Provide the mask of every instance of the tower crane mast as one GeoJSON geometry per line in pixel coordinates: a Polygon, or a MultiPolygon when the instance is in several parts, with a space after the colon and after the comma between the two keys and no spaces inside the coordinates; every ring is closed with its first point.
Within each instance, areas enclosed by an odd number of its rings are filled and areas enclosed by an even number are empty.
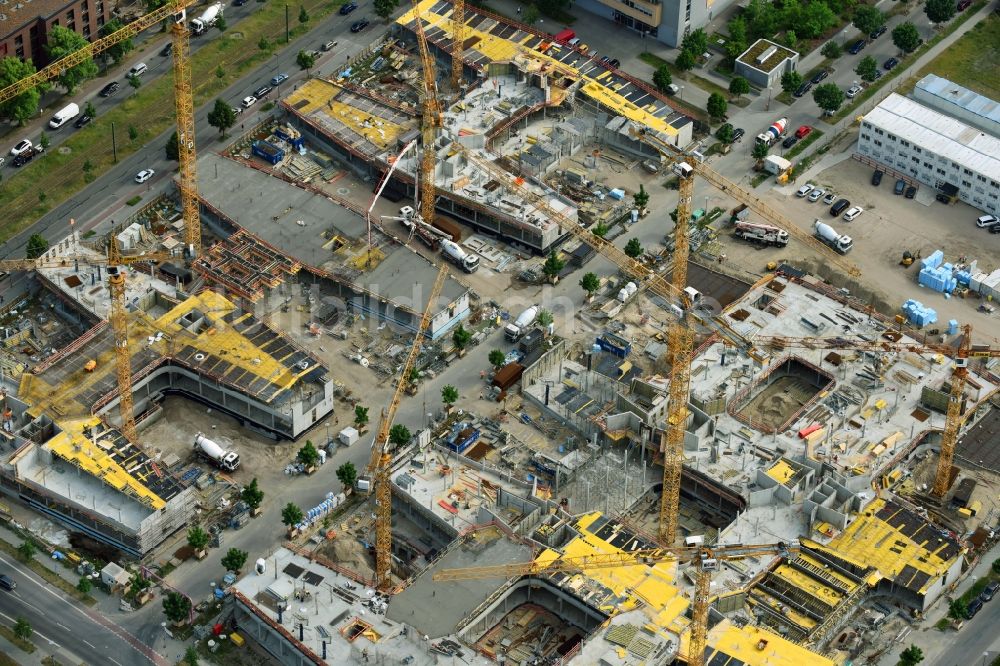
{"type": "Polygon", "coordinates": [[[437,94],[436,71],[433,58],[429,51],[418,0],[413,0],[414,22],[422,68],[423,98],[421,125],[421,136],[422,150],[419,170],[420,192],[420,213],[425,223],[432,224],[434,218],[436,191],[434,179],[436,156],[434,148],[437,130],[441,125],[441,107],[437,94]]]}
{"type": "Polygon", "coordinates": [[[421,345],[421,340],[431,321],[436,301],[440,295],[448,273],[446,265],[442,262],[430,292],[427,304],[420,321],[411,347],[398,377],[393,395],[388,406],[383,410],[376,435],[372,445],[371,456],[367,470],[373,482],[376,502],[375,521],[376,530],[375,549],[376,557],[375,588],[386,592],[391,583],[392,534],[391,529],[391,481],[390,476],[392,453],[389,448],[389,436],[397,410],[415,364],[421,345]]]}
{"type": "Polygon", "coordinates": [[[465,0],[453,0],[452,21],[452,36],[453,40],[452,51],[452,62],[451,81],[452,91],[459,93],[463,77],[464,63],[463,59],[465,36],[465,0]]]}

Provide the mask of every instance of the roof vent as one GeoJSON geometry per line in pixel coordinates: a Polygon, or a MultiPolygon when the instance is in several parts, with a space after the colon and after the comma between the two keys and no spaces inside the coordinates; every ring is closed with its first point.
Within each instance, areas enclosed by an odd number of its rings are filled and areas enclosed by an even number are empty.
{"type": "Polygon", "coordinates": [[[755,62],[759,65],[761,65],[777,52],[778,48],[776,45],[772,45],[755,58],[755,62]]]}

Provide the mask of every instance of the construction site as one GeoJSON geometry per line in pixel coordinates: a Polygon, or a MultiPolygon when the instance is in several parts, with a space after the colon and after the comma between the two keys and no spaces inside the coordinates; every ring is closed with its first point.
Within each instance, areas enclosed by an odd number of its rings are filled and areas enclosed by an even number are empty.
{"type": "Polygon", "coordinates": [[[781,227],[855,283],[864,280],[856,266],[705,165],[692,144],[692,121],[644,83],[538,31],[461,3],[423,0],[334,76],[311,78],[279,100],[273,113],[214,153],[183,146],[176,188],[94,238],[73,232],[35,259],[0,262],[4,270],[32,270],[30,295],[5,309],[0,489],[71,531],[118,550],[122,559],[163,563],[189,523],[205,523],[221,548],[220,532],[249,524],[248,507],[230,508],[241,487],[259,476],[273,504],[311,502],[271,549],[250,554],[251,572],[226,582],[225,619],[277,663],[441,663],[442,658],[502,663],[727,666],[833,666],[882,653],[894,629],[907,628],[949,596],[980,548],[993,542],[1000,513],[1000,458],[996,455],[1000,349],[979,344],[970,325],[927,330],[785,262],[754,273],[724,267],[718,234],[698,220],[718,221],[722,210],[692,209],[696,179],[781,227]],[[613,240],[642,221],[664,227],[657,247],[627,254],[613,240]],[[667,180],[671,205],[648,211],[638,184],[667,180]],[[292,477],[319,474],[325,486],[320,502],[303,499],[292,477]],[[319,468],[296,462],[288,444],[319,443],[319,468]],[[351,483],[321,467],[328,458],[359,463],[351,483]]]}

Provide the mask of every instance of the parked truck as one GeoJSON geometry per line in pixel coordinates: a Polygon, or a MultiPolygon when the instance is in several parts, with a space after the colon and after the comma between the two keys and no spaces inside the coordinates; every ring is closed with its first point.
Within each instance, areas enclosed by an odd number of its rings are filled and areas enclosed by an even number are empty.
{"type": "Polygon", "coordinates": [[[841,254],[845,254],[851,250],[853,246],[853,241],[851,237],[839,234],[833,227],[816,219],[814,223],[815,232],[815,236],[830,247],[841,254]]]}
{"type": "Polygon", "coordinates": [[[769,146],[776,142],[780,137],[784,135],[788,122],[788,118],[780,118],[769,126],[769,128],[756,137],[756,144],[763,144],[769,146]]]}
{"type": "Polygon", "coordinates": [[[194,447],[199,454],[210,461],[221,469],[232,472],[239,468],[240,462],[239,454],[235,451],[231,450],[226,450],[215,442],[199,432],[195,435],[194,447]]]}
{"type": "Polygon", "coordinates": [[[191,21],[191,30],[194,35],[201,35],[217,22],[218,18],[223,15],[224,5],[221,3],[215,3],[207,8],[200,16],[191,21]]]}
{"type": "Polygon", "coordinates": [[[515,342],[522,337],[538,316],[540,309],[538,305],[532,305],[521,313],[513,323],[507,324],[504,330],[505,335],[505,339],[511,342],[515,342]]]}
{"type": "Polygon", "coordinates": [[[789,235],[787,231],[771,225],[746,222],[738,222],[735,226],[735,235],[741,239],[765,245],[780,247],[784,247],[788,245],[789,235]]]}
{"type": "Polygon", "coordinates": [[[444,256],[468,273],[472,273],[479,269],[479,257],[473,253],[467,252],[456,243],[449,239],[441,239],[440,244],[444,256]]]}
{"type": "Polygon", "coordinates": [[[768,155],[763,162],[763,167],[764,171],[776,176],[780,176],[788,171],[793,167],[792,162],[778,155],[768,155]]]}

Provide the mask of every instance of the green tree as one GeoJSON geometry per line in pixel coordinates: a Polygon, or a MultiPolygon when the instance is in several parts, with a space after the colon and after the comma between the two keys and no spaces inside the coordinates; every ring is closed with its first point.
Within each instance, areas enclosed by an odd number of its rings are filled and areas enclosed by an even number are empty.
{"type": "Polygon", "coordinates": [[[129,75],[127,78],[129,85],[134,89],[132,90],[137,90],[142,84],[141,77],[134,75],[129,75]]]}
{"type": "Polygon", "coordinates": [[[1000,575],[1000,557],[992,562],[991,567],[992,571],[996,574],[1000,575]]]}
{"type": "Polygon", "coordinates": [[[215,74],[218,79],[220,79],[224,78],[226,73],[224,69],[221,64],[219,65],[218,65],[216,69],[215,74]]]}
{"type": "Polygon", "coordinates": [[[592,234],[600,238],[604,238],[610,230],[608,226],[602,222],[598,222],[592,230],[592,234]]]}
{"type": "Polygon", "coordinates": [[[680,70],[685,72],[693,69],[695,62],[695,55],[688,51],[681,51],[675,61],[675,66],[680,70]]]}
{"type": "Polygon", "coordinates": [[[929,19],[933,23],[942,23],[951,19],[956,14],[956,3],[952,0],[926,0],[924,11],[929,19]]]}
{"type": "Polygon", "coordinates": [[[411,441],[412,436],[407,427],[401,424],[395,424],[390,428],[389,437],[389,441],[396,446],[405,446],[411,441]]]}
{"type": "Polygon", "coordinates": [[[891,33],[893,44],[902,51],[906,53],[911,53],[917,49],[921,42],[918,30],[912,22],[906,21],[896,26],[891,33]]]}
{"type": "Polygon", "coordinates": [[[831,59],[837,59],[843,54],[843,50],[839,43],[833,41],[829,41],[821,48],[821,54],[825,57],[831,59]]]}
{"type": "MultiPolygon", "coordinates": [[[[26,250],[27,258],[32,259],[36,259],[46,252],[49,247],[49,241],[43,236],[37,233],[30,236],[27,243],[26,250]]],[[[32,542],[28,541],[21,545],[31,544],[32,548],[34,547],[32,542]]]]}
{"type": "Polygon", "coordinates": [[[129,125],[127,131],[130,141],[135,141],[139,136],[139,132],[135,126],[129,125]]]}
{"type": "Polygon", "coordinates": [[[708,48],[708,39],[707,35],[703,29],[699,28],[684,35],[681,46],[681,50],[690,52],[697,57],[706,52],[708,48]]]}
{"type": "Polygon", "coordinates": [[[80,578],[75,588],[82,594],[86,595],[90,593],[93,587],[92,581],[87,577],[85,576],[80,578]]]}
{"type": "Polygon", "coordinates": [[[225,32],[228,27],[223,15],[220,14],[217,18],[215,22],[215,27],[221,32],[225,32]]]}
{"type": "Polygon", "coordinates": [[[358,475],[357,470],[354,464],[350,462],[346,462],[336,469],[336,477],[343,485],[345,489],[352,488],[356,481],[358,475]]]}
{"type": "Polygon", "coordinates": [[[456,387],[452,385],[447,385],[442,388],[441,394],[443,403],[447,406],[453,405],[459,399],[459,393],[456,387]]]}
{"type": "Polygon", "coordinates": [[[304,515],[301,509],[293,503],[289,502],[281,511],[282,523],[288,527],[293,527],[298,524],[303,520],[304,515]]]}
{"type": "MultiPolygon", "coordinates": [[[[87,46],[88,42],[83,36],[76,32],[58,25],[51,27],[47,33],[45,50],[51,60],[56,61],[87,46]]],[[[98,73],[98,67],[91,57],[82,62],[63,71],[57,79],[62,86],[71,94],[85,81],[96,77],[98,73]]]]}
{"type": "Polygon", "coordinates": [[[209,542],[210,538],[209,534],[198,525],[195,525],[188,529],[187,536],[187,543],[193,550],[198,551],[205,549],[209,542]]]}
{"type": "Polygon", "coordinates": [[[707,102],[706,109],[711,117],[714,119],[719,120],[724,118],[727,110],[728,104],[724,96],[719,93],[713,92],[710,96],[707,102]]]}
{"type": "Polygon", "coordinates": [[[834,12],[826,2],[813,1],[803,7],[801,19],[796,25],[798,34],[802,37],[808,39],[815,39],[819,37],[829,28],[837,24],[838,18],[834,12]]]}
{"type": "Polygon", "coordinates": [[[563,15],[570,5],[570,0],[537,0],[536,3],[539,10],[546,15],[558,19],[563,15]]]}
{"type": "Polygon", "coordinates": [[[179,141],[177,132],[174,131],[165,146],[165,151],[166,159],[175,161],[179,161],[179,141]]]}
{"type": "Polygon", "coordinates": [[[957,621],[963,620],[968,618],[968,607],[966,602],[963,599],[959,598],[954,600],[949,604],[948,617],[957,621]]]}
{"type": "Polygon", "coordinates": [[[301,463],[307,467],[313,466],[319,461],[319,452],[311,441],[307,440],[297,453],[297,458],[301,463]]]}
{"type": "MultiPolygon", "coordinates": [[[[116,43],[106,49],[103,54],[109,57],[115,64],[119,64],[134,48],[133,40],[129,38],[116,43]]],[[[117,18],[113,18],[100,28],[99,35],[103,37],[110,35],[120,30],[125,27],[121,20],[117,18]]]]}
{"type": "Polygon", "coordinates": [[[248,557],[248,552],[235,548],[230,548],[225,555],[221,559],[221,563],[227,571],[239,572],[245,564],[248,557]]]}
{"type": "Polygon", "coordinates": [[[865,82],[871,82],[875,80],[878,74],[878,64],[872,56],[866,56],[859,62],[855,70],[855,71],[865,82]]]}
{"type": "Polygon", "coordinates": [[[786,45],[793,50],[797,48],[798,44],[798,37],[797,32],[791,29],[787,29],[785,33],[785,38],[784,40],[786,45]]]}
{"type": "Polygon", "coordinates": [[[51,145],[51,141],[47,133],[43,131],[40,136],[39,143],[43,150],[46,150],[51,145]]]}
{"type": "MultiPolygon", "coordinates": [[[[16,121],[19,125],[23,125],[38,112],[41,90],[36,86],[18,95],[0,103],[0,117],[10,118],[16,121]]],[[[0,58],[0,88],[4,88],[36,72],[32,63],[15,57],[0,58]]]]}
{"type": "Polygon", "coordinates": [[[500,349],[494,349],[489,352],[488,359],[489,363],[496,369],[498,369],[505,364],[506,356],[500,349]]]}
{"type": "Polygon", "coordinates": [[[724,46],[727,58],[730,62],[734,62],[737,57],[746,50],[748,44],[747,25],[745,20],[741,16],[737,16],[729,21],[728,26],[729,38],[724,46]]]}
{"type": "Polygon", "coordinates": [[[189,617],[191,609],[191,602],[186,596],[174,591],[169,591],[163,598],[162,605],[164,614],[172,623],[182,623],[187,621],[189,617]]]}
{"type": "Polygon", "coordinates": [[[299,51],[296,57],[296,64],[303,70],[310,70],[315,64],[315,56],[305,51],[299,51]]]}
{"type": "Polygon", "coordinates": [[[549,326],[554,322],[554,318],[551,312],[547,310],[540,310],[536,319],[538,323],[542,328],[547,330],[549,326]]]}
{"type": "Polygon", "coordinates": [[[539,20],[541,15],[538,7],[534,4],[529,4],[525,9],[522,15],[522,19],[526,24],[531,25],[535,24],[539,20]]]}
{"type": "Polygon", "coordinates": [[[225,137],[226,130],[234,126],[237,118],[236,113],[232,106],[228,103],[221,99],[216,99],[213,109],[208,113],[208,121],[210,125],[219,129],[223,137],[225,137]]]}
{"type": "Polygon", "coordinates": [[[915,666],[925,659],[922,650],[913,644],[901,653],[899,663],[898,661],[899,666],[915,666]]]}
{"type": "Polygon", "coordinates": [[[187,666],[199,666],[199,657],[196,648],[193,646],[189,646],[185,652],[183,663],[187,666]]]}
{"type": "Polygon", "coordinates": [[[14,626],[13,631],[16,637],[25,641],[29,640],[33,634],[33,630],[29,622],[24,617],[17,617],[14,626]]]}
{"type": "Polygon", "coordinates": [[[368,423],[369,419],[368,412],[369,412],[369,408],[359,405],[355,406],[355,413],[354,420],[355,426],[359,429],[368,423]]]}
{"type": "Polygon", "coordinates": [[[304,6],[300,6],[300,11],[298,17],[300,24],[304,24],[309,23],[310,17],[306,10],[304,6]]]}
{"type": "Polygon", "coordinates": [[[752,157],[756,160],[760,161],[766,158],[769,152],[769,146],[765,143],[755,143],[755,144],[752,150],[752,157]]]}
{"type": "Polygon", "coordinates": [[[600,280],[596,274],[588,271],[581,279],[579,283],[580,287],[586,291],[589,297],[592,297],[600,289],[600,280]]]}
{"type": "Polygon", "coordinates": [[[261,504],[265,495],[263,491],[259,489],[258,485],[257,478],[253,478],[250,483],[242,488],[241,493],[241,499],[252,509],[258,508],[261,504]]]}
{"type": "Polygon", "coordinates": [[[840,107],[844,99],[844,92],[839,86],[833,83],[828,83],[817,86],[814,90],[813,95],[814,100],[819,107],[825,111],[832,113],[836,112],[840,107]]]}
{"type": "Polygon", "coordinates": [[[741,76],[735,76],[730,82],[729,89],[729,93],[737,97],[738,98],[750,92],[750,86],[748,80],[741,76]]]}
{"type": "Polygon", "coordinates": [[[556,279],[565,266],[565,260],[560,257],[556,250],[553,249],[547,257],[542,266],[543,273],[551,280],[556,279]]]}
{"type": "Polygon", "coordinates": [[[639,189],[633,196],[635,207],[641,209],[645,208],[649,202],[650,196],[645,190],[643,184],[640,184],[639,189]]]}
{"type": "Polygon", "coordinates": [[[270,50],[272,46],[270,42],[267,38],[262,36],[258,43],[258,48],[262,51],[266,51],[270,50]]]}
{"type": "Polygon", "coordinates": [[[734,127],[729,123],[725,123],[719,127],[716,133],[716,137],[724,144],[731,144],[734,136],[734,127]]]}
{"type": "Polygon", "coordinates": [[[668,91],[672,82],[672,76],[668,65],[664,64],[658,67],[654,72],[653,77],[653,82],[657,89],[663,92],[668,91]]]}
{"type": "Polygon", "coordinates": [[[460,324],[453,333],[452,338],[455,347],[461,350],[466,348],[471,341],[473,335],[460,324]]]}
{"type": "Polygon", "coordinates": [[[636,238],[632,238],[627,243],[624,249],[625,254],[631,258],[635,259],[642,255],[643,249],[640,241],[636,238]]]}
{"type": "Polygon", "coordinates": [[[788,93],[794,92],[803,82],[803,76],[798,72],[793,70],[784,73],[781,78],[781,86],[783,90],[788,93]]]}
{"type": "Polygon", "coordinates": [[[886,21],[885,15],[877,8],[871,5],[859,4],[855,10],[853,17],[853,25],[866,36],[884,25],[886,21]]]}
{"type": "Polygon", "coordinates": [[[92,102],[88,101],[85,106],[84,111],[84,115],[88,116],[93,119],[96,118],[97,113],[95,108],[92,102]]]}
{"type": "Polygon", "coordinates": [[[373,6],[376,14],[384,20],[388,20],[398,5],[398,0],[374,0],[373,6]]]}

